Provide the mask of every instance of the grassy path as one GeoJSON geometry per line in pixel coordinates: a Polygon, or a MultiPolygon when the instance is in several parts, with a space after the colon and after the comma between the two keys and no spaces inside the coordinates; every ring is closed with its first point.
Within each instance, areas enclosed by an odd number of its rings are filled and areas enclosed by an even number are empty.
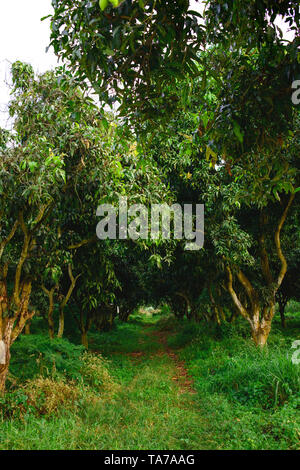
{"type": "Polygon", "coordinates": [[[103,416],[111,433],[106,438],[108,448],[121,449],[138,449],[165,450],[172,449],[176,450],[207,449],[211,447],[209,437],[206,431],[207,424],[201,416],[201,410],[199,400],[193,386],[193,382],[187,371],[183,362],[179,360],[176,352],[169,348],[167,343],[168,333],[158,330],[156,325],[126,325],[127,335],[117,331],[115,341],[107,349],[106,354],[113,362],[116,375],[122,384],[122,388],[115,399],[113,416],[118,425],[114,432],[109,425],[111,414],[110,407],[105,407],[103,416]],[[117,344],[117,351],[112,350],[117,344]]]}
{"type": "MultiPolygon", "coordinates": [[[[257,449],[299,449],[299,371],[290,360],[291,343],[298,333],[294,325],[284,332],[273,329],[269,349],[264,352],[258,351],[247,336],[241,338],[241,324],[234,328],[224,325],[223,330],[204,325],[193,325],[188,322],[179,324],[171,317],[149,318],[136,314],[128,324],[118,323],[116,328],[108,333],[90,332],[91,353],[84,356],[72,343],[65,340],[57,347],[42,335],[24,336],[17,349],[15,373],[19,370],[20,359],[24,352],[24,342],[29,352],[35,344],[36,355],[26,353],[28,361],[23,363],[23,369],[28,372],[36,360],[40,362],[40,350],[53,351],[60,369],[59,373],[51,375],[51,361],[44,369],[46,375],[38,378],[43,387],[51,378],[50,387],[45,396],[36,395],[35,407],[20,418],[13,416],[0,419],[0,450],[25,449],[140,450],[257,449]],[[53,412],[47,414],[41,411],[45,403],[49,404],[53,401],[60,404],[53,412]],[[81,372],[74,380],[67,374],[76,364],[81,372]],[[71,392],[77,397],[73,403],[69,398],[71,392]]],[[[20,385],[13,396],[8,395],[4,410],[9,413],[27,404],[28,385],[34,392],[46,389],[36,387],[35,378],[40,369],[33,369],[33,374],[28,383],[20,378],[20,385]]]]}
{"type": "Polygon", "coordinates": [[[91,335],[91,349],[96,355],[98,351],[109,360],[108,368],[115,385],[108,393],[98,395],[98,399],[94,402],[86,400],[80,405],[70,411],[62,411],[58,415],[42,416],[30,415],[21,421],[13,420],[0,423],[0,449],[53,450],[73,449],[92,450],[193,450],[214,448],[215,442],[209,440],[208,426],[202,415],[198,396],[195,392],[192,379],[188,375],[185,365],[178,357],[176,352],[168,346],[168,333],[161,330],[158,323],[149,319],[148,323],[133,321],[127,324],[120,324],[111,333],[91,335]]]}

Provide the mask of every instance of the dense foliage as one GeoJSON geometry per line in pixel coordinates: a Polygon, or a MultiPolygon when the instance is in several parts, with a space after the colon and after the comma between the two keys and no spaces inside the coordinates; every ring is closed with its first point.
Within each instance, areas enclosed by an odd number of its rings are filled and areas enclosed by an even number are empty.
{"type": "MultiPolygon", "coordinates": [[[[189,0],[52,0],[50,43],[63,65],[38,76],[30,65],[17,61],[11,66],[12,88],[9,110],[14,130],[0,129],[0,384],[2,419],[59,415],[66,399],[81,420],[96,419],[82,414],[90,401],[101,414],[104,406],[96,393],[123,401],[120,384],[124,385],[128,355],[163,350],[169,360],[171,355],[169,348],[182,348],[181,358],[186,361],[201,399],[209,394],[211,407],[221,407],[213,412],[217,428],[225,433],[229,448],[275,448],[278,439],[284,448],[296,448],[298,422],[291,415],[299,406],[299,366],[287,356],[288,342],[299,334],[295,320],[285,319],[285,309],[290,301],[299,301],[300,203],[300,123],[299,106],[292,96],[300,81],[300,1],[216,0],[201,2],[195,12],[189,0]],[[171,224],[171,239],[150,237],[151,219],[145,237],[118,239],[117,233],[123,228],[118,205],[121,197],[150,209],[152,204],[205,205],[205,243],[202,250],[186,251],[186,240],[175,240],[175,219],[171,224]],[[111,203],[116,209],[116,237],[99,240],[96,235],[98,205],[111,203]],[[247,426],[258,409],[258,417],[242,444],[232,444],[234,438],[220,421],[220,413],[247,426]],[[127,324],[133,311],[153,319],[146,305],[175,315],[147,325],[138,314],[127,324]],[[85,352],[89,347],[110,355],[122,351],[113,366],[101,357],[85,352]],[[279,18],[295,37],[288,41],[278,25],[279,18]],[[264,428],[272,444],[252,436],[264,428]],[[281,316],[281,333],[275,316],[278,311],[281,316]],[[149,341],[148,328],[159,341],[149,341]],[[174,334],[169,340],[163,336],[166,330],[174,334]],[[16,364],[25,360],[21,374],[16,364]],[[142,351],[136,349],[142,335],[142,351]],[[2,395],[8,382],[8,394],[2,395]]],[[[173,366],[158,355],[156,366],[160,372],[165,364],[171,375],[173,366]]],[[[165,396],[154,373],[155,391],[159,397],[165,396]]],[[[172,407],[182,423],[177,401],[172,407]]],[[[192,405],[189,418],[196,421],[192,405]]],[[[166,377],[164,387],[171,387],[166,377]]]]}

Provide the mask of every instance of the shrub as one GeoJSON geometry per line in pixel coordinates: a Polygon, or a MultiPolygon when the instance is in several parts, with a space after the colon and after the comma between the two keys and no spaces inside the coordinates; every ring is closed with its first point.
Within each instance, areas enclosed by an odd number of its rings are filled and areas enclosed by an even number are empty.
{"type": "Polygon", "coordinates": [[[109,367],[110,363],[106,360],[99,354],[91,354],[86,352],[82,357],[83,364],[81,370],[82,380],[83,378],[83,383],[89,386],[98,391],[106,393],[112,394],[116,391],[117,385],[111,376],[109,371],[109,367]]]}
{"type": "Polygon", "coordinates": [[[10,370],[11,374],[22,381],[34,378],[38,375],[51,376],[56,374],[60,374],[70,379],[78,379],[80,376],[80,372],[82,364],[81,357],[84,350],[83,346],[77,346],[73,344],[66,339],[55,339],[51,340],[47,337],[43,335],[22,335],[14,344],[12,348],[12,356],[10,370]]]}
{"type": "MultiPolygon", "coordinates": [[[[19,384],[17,390],[10,389],[4,396],[0,397],[0,415],[1,419],[22,418],[29,413],[48,416],[56,414],[60,411],[73,409],[78,406],[83,406],[87,403],[94,405],[105,396],[114,394],[118,386],[110,374],[109,369],[110,363],[101,356],[85,352],[82,354],[83,348],[75,346],[66,340],[49,340],[38,335],[21,337],[15,350],[14,365],[14,373],[18,374],[18,378],[30,377],[21,388],[19,384]],[[28,364],[24,360],[24,370],[18,370],[17,365],[26,350],[33,364],[28,364]]],[[[10,383],[16,385],[16,381],[10,378],[10,383]]]]}
{"type": "Polygon", "coordinates": [[[82,396],[82,390],[73,383],[67,383],[61,379],[58,382],[50,378],[39,377],[27,383],[24,388],[24,392],[27,396],[29,405],[34,411],[40,415],[44,415],[57,414],[59,410],[63,407],[65,410],[73,408],[76,403],[82,396]]]}
{"type": "Polygon", "coordinates": [[[5,394],[0,396],[0,415],[1,419],[6,419],[21,418],[27,413],[34,411],[30,405],[28,401],[28,397],[23,388],[22,388],[12,392],[8,392],[5,394]]]}

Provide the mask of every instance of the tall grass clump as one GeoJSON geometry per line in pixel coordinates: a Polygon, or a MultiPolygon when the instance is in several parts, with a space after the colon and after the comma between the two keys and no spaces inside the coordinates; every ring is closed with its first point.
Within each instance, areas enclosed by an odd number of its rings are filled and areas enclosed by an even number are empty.
{"type": "Polygon", "coordinates": [[[110,363],[100,355],[86,352],[81,346],[77,346],[65,339],[57,339],[51,340],[41,335],[24,335],[15,343],[13,351],[11,372],[8,379],[8,389],[6,394],[0,396],[0,419],[25,419],[27,415],[43,416],[48,417],[69,412],[75,413],[78,409],[91,404],[96,404],[99,400],[106,399],[114,394],[118,387],[110,372],[110,363]]]}
{"type": "Polygon", "coordinates": [[[186,362],[188,369],[194,380],[194,385],[198,392],[202,408],[209,418],[213,433],[222,436],[222,449],[300,449],[300,365],[294,364],[291,359],[291,345],[297,334],[297,329],[287,333],[273,327],[267,348],[261,350],[254,345],[249,335],[246,324],[241,321],[234,324],[210,325],[203,322],[192,325],[183,324],[169,340],[169,345],[178,348],[180,357],[186,362]]]}

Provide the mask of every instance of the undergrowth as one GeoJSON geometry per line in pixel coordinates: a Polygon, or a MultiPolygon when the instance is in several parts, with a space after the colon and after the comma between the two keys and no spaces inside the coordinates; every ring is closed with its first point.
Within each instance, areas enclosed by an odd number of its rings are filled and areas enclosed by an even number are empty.
{"type": "Polygon", "coordinates": [[[166,311],[162,317],[137,314],[126,324],[119,323],[113,331],[106,333],[93,332],[90,339],[93,351],[89,352],[65,339],[49,340],[45,334],[23,335],[14,343],[7,393],[0,398],[0,449],[148,449],[152,450],[215,449],[298,449],[300,433],[300,366],[291,362],[291,343],[299,338],[300,328],[299,314],[293,305],[287,315],[288,328],[282,331],[278,318],[274,323],[267,347],[261,351],[254,346],[250,337],[248,325],[243,321],[219,326],[178,320],[166,311]],[[168,340],[168,346],[185,365],[192,378],[196,394],[182,393],[174,377],[177,373],[177,363],[166,353],[165,342],[159,342],[157,331],[168,340]]]}

